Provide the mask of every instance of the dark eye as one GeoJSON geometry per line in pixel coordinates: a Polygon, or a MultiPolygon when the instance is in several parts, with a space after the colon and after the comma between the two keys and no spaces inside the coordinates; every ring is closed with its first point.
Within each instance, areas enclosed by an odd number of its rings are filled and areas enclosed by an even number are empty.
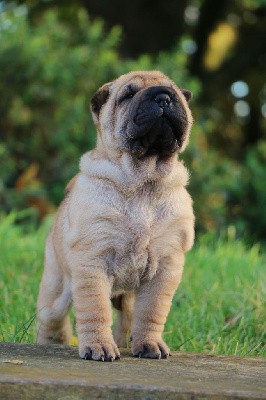
{"type": "Polygon", "coordinates": [[[134,97],[135,93],[133,92],[129,92],[125,94],[121,97],[121,98],[119,102],[121,103],[127,100],[129,100],[134,97]]]}
{"type": "Polygon", "coordinates": [[[126,98],[124,99],[128,99],[133,97],[134,95],[134,93],[130,93],[124,97],[126,98]]]}

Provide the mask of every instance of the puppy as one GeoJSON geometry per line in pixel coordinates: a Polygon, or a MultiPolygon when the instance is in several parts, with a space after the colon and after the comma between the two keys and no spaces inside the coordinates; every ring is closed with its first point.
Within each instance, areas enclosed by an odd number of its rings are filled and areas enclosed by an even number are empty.
{"type": "Polygon", "coordinates": [[[187,145],[192,122],[192,118],[188,103],[192,92],[179,89],[168,77],[157,71],[139,71],[126,74],[100,88],[91,100],[91,110],[97,130],[97,147],[82,156],[80,163],[80,173],[68,184],[65,198],[60,207],[46,244],[44,271],[38,298],[38,313],[37,342],[41,344],[52,343],[69,344],[72,333],[68,312],[72,302],[75,311],[80,357],[89,360],[111,361],[120,357],[118,346],[126,346],[126,336],[130,333],[133,356],[148,358],[166,358],[169,354],[169,349],[162,339],[162,334],[173,296],[181,278],[184,261],[184,253],[192,247],[194,236],[194,218],[191,198],[185,188],[188,180],[188,172],[177,156],[187,145]],[[118,310],[117,324],[112,335],[112,302],[118,310]]]}

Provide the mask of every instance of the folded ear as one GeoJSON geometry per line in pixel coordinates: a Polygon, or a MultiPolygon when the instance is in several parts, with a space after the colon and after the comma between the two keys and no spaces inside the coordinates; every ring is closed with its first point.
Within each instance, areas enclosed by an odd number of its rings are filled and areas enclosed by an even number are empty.
{"type": "Polygon", "coordinates": [[[94,118],[97,120],[101,109],[107,100],[109,96],[109,89],[112,83],[113,82],[109,82],[100,87],[94,95],[91,100],[91,110],[94,118]]]}
{"type": "Polygon", "coordinates": [[[186,89],[181,89],[182,94],[183,94],[187,101],[187,102],[191,100],[192,96],[192,92],[186,89]]]}

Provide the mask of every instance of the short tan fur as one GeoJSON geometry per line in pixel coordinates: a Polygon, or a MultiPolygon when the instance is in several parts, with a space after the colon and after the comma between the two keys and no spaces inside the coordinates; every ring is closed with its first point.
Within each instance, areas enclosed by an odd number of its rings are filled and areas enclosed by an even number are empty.
{"type": "Polygon", "coordinates": [[[81,157],[79,174],[71,180],[67,188],[66,196],[60,207],[46,244],[44,270],[38,300],[37,342],[42,344],[51,343],[68,344],[73,334],[68,314],[70,307],[74,306],[78,336],[80,358],[109,361],[121,357],[117,346],[125,346],[130,331],[132,352],[136,356],[154,358],[168,357],[169,349],[162,339],[162,334],[173,296],[181,279],[184,261],[184,253],[192,247],[194,236],[194,218],[191,198],[186,189],[188,173],[182,162],[178,160],[177,153],[183,151],[187,144],[192,123],[192,117],[185,96],[169,78],[157,71],[140,71],[126,74],[100,88],[92,104],[93,119],[97,128],[97,144],[95,148],[81,157]],[[119,97],[129,83],[139,90],[159,86],[166,86],[173,90],[186,115],[187,125],[182,144],[173,154],[161,159],[155,155],[147,157],[135,157],[124,146],[124,128],[129,122],[128,104],[118,104],[119,97]],[[112,300],[119,309],[117,323],[112,334],[112,300]]]}

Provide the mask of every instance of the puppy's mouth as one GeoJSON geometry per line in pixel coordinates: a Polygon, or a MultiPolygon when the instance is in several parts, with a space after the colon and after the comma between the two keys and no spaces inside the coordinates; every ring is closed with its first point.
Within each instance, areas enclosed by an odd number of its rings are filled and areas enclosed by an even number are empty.
{"type": "Polygon", "coordinates": [[[187,121],[186,113],[176,93],[172,88],[162,86],[158,87],[150,87],[137,93],[132,100],[129,111],[129,120],[126,131],[126,135],[127,147],[132,154],[138,158],[147,157],[156,155],[162,158],[167,158],[180,149],[184,140],[188,122],[187,121]]]}
{"type": "Polygon", "coordinates": [[[141,135],[136,137],[130,141],[130,146],[132,154],[138,157],[157,155],[159,155],[162,157],[166,157],[174,153],[182,144],[181,136],[174,126],[170,119],[164,116],[155,121],[150,129],[149,129],[141,135]]]}

